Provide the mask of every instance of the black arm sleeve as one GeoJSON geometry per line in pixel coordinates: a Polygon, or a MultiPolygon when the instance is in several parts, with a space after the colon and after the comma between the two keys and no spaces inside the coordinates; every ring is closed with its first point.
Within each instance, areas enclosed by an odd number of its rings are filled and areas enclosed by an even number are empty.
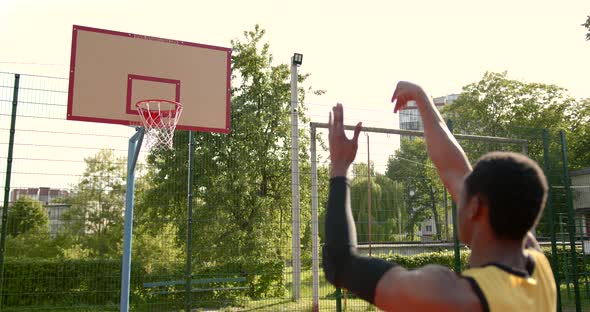
{"type": "Polygon", "coordinates": [[[330,180],[330,186],[326,219],[325,224],[325,243],[323,249],[322,265],[327,280],[337,287],[343,287],[370,303],[374,303],[375,290],[380,279],[394,264],[378,259],[358,256],[356,248],[356,230],[350,204],[350,189],[346,177],[335,177],[330,180]]]}

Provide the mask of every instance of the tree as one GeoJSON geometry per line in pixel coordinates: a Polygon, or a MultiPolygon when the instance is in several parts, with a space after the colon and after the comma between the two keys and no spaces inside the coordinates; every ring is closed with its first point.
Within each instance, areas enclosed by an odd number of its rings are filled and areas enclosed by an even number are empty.
{"type": "Polygon", "coordinates": [[[402,184],[404,188],[406,207],[406,211],[408,218],[405,229],[413,240],[416,226],[430,217],[434,218],[434,232],[437,237],[441,238],[442,231],[440,213],[441,210],[446,209],[444,202],[444,194],[445,190],[438,176],[435,168],[429,161],[425,143],[421,138],[415,138],[414,140],[402,139],[400,147],[388,161],[386,172],[386,176],[390,179],[402,184]]]}
{"type": "MultiPolygon", "coordinates": [[[[467,85],[456,101],[442,110],[445,117],[453,121],[454,132],[491,136],[512,137],[530,139],[529,155],[538,161],[542,162],[542,129],[563,129],[567,131],[570,150],[569,156],[571,169],[576,169],[590,165],[590,153],[588,153],[588,123],[590,116],[590,100],[578,101],[569,95],[565,89],[558,86],[539,83],[530,83],[509,79],[506,72],[502,73],[488,73],[484,74],[483,78],[478,82],[467,85]]],[[[491,149],[504,149],[516,151],[522,151],[521,146],[496,145],[470,142],[463,145],[472,161],[491,149]]]]}
{"type": "Polygon", "coordinates": [[[41,258],[46,259],[62,256],[62,248],[61,241],[51,238],[48,231],[44,229],[41,231],[35,231],[35,230],[22,233],[15,237],[13,236],[8,236],[6,242],[6,257],[14,257],[41,258]]]}
{"type": "MultiPolygon", "coordinates": [[[[291,170],[290,73],[288,64],[274,64],[269,45],[263,42],[265,31],[257,26],[254,30],[245,32],[243,39],[232,40],[232,67],[231,132],[227,134],[197,133],[195,145],[195,175],[192,187],[195,196],[193,211],[193,257],[202,262],[213,263],[241,259],[286,258],[290,256],[289,240],[291,231],[291,170]]],[[[150,189],[140,201],[141,209],[150,220],[174,220],[178,229],[178,241],[183,242],[186,237],[187,179],[188,132],[177,131],[174,138],[175,151],[152,151],[147,159],[153,176],[150,189]]],[[[300,131],[300,170],[309,170],[308,153],[309,139],[305,131],[300,131]]],[[[301,222],[301,233],[306,233],[309,225],[309,209],[302,209],[301,222]]],[[[305,123],[303,101],[306,91],[299,89],[299,120],[305,123]]],[[[302,207],[308,207],[309,192],[307,187],[301,187],[302,207]]],[[[301,174],[302,183],[308,183],[309,175],[301,174]]],[[[303,83],[308,75],[301,75],[298,80],[303,83]]]]}
{"type": "MultiPolygon", "coordinates": [[[[407,214],[404,210],[403,203],[404,196],[403,187],[401,183],[394,181],[382,174],[374,172],[372,165],[371,167],[371,240],[374,242],[388,242],[400,240],[403,232],[401,226],[402,221],[407,214]]],[[[351,183],[351,208],[357,224],[357,231],[359,238],[359,242],[366,242],[368,238],[368,188],[367,165],[363,163],[353,165],[353,179],[351,183]]]]}
{"type": "Polygon", "coordinates": [[[94,156],[85,158],[86,168],[80,181],[74,188],[72,196],[66,201],[73,206],[63,215],[66,226],[66,234],[73,235],[79,238],[83,247],[91,250],[91,255],[112,257],[120,254],[123,231],[123,217],[126,180],[126,163],[124,159],[115,156],[112,150],[102,149],[94,156]]]}
{"type": "Polygon", "coordinates": [[[568,141],[568,151],[570,158],[574,157],[571,162],[571,169],[574,170],[590,166],[590,144],[587,143],[590,142],[590,98],[587,98],[578,102],[579,109],[576,110],[575,115],[573,115],[571,119],[572,121],[568,128],[569,132],[568,141]]]}
{"type": "Polygon", "coordinates": [[[182,250],[178,245],[176,238],[177,229],[174,228],[174,224],[169,222],[162,225],[158,224],[155,231],[152,226],[154,225],[144,221],[134,228],[133,235],[132,254],[135,259],[140,259],[145,271],[149,273],[154,272],[171,271],[170,264],[171,259],[176,262],[183,258],[182,250]]]}
{"type": "MultiPolygon", "coordinates": [[[[553,173],[547,178],[552,185],[563,185],[561,145],[558,131],[564,129],[567,135],[568,155],[570,171],[590,166],[590,100],[577,100],[568,94],[566,89],[553,85],[525,82],[509,79],[506,72],[502,73],[486,73],[480,81],[466,86],[456,101],[443,109],[443,115],[453,121],[454,132],[480,135],[508,137],[526,139],[528,143],[528,156],[544,166],[543,129],[549,129],[549,163],[553,173]]],[[[522,146],[511,144],[503,144],[462,140],[461,144],[472,162],[487,152],[497,150],[521,152],[522,146]]],[[[565,197],[564,188],[553,188],[553,207],[555,212],[565,212],[566,206],[564,200],[556,200],[565,197]]],[[[546,219],[542,219],[538,231],[541,235],[546,234],[548,229],[546,219]]]]}
{"type": "Polygon", "coordinates": [[[50,258],[60,255],[60,249],[56,240],[50,238],[49,231],[49,220],[47,210],[41,202],[30,197],[20,197],[9,209],[8,219],[7,223],[9,235],[6,242],[6,252],[8,257],[50,258]]]}
{"type": "Polygon", "coordinates": [[[581,25],[584,27],[588,29],[588,33],[586,35],[586,40],[590,41],[590,16],[588,16],[586,21],[581,25]]]}
{"type": "Polygon", "coordinates": [[[486,72],[481,81],[465,86],[459,97],[450,105],[446,106],[443,110],[445,117],[452,119],[454,130],[476,134],[483,134],[491,136],[504,136],[514,132],[516,128],[545,128],[566,126],[569,121],[568,116],[572,115],[577,108],[576,101],[567,94],[567,90],[557,86],[538,83],[529,83],[509,79],[506,72],[502,73],[494,73],[486,72]]]}
{"type": "Polygon", "coordinates": [[[39,201],[27,196],[20,198],[9,207],[9,211],[7,224],[8,230],[8,234],[14,237],[29,232],[48,234],[49,232],[49,220],[46,208],[39,201]]]}

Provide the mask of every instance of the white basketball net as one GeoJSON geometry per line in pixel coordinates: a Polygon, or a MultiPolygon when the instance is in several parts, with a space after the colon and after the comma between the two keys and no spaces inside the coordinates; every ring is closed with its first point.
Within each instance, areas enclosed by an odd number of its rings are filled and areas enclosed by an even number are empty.
{"type": "Polygon", "coordinates": [[[136,107],[139,112],[145,130],[145,134],[148,148],[157,147],[172,149],[174,132],[183,108],[180,103],[172,101],[156,99],[150,99],[137,102],[136,107]]]}

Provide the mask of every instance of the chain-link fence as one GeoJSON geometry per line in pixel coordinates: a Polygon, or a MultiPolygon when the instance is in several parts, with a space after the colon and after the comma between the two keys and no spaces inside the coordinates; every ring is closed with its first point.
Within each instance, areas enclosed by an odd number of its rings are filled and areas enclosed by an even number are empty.
{"type": "MultiPolygon", "coordinates": [[[[231,134],[195,133],[192,145],[188,132],[176,131],[173,151],[142,149],[136,175],[135,212],[132,253],[130,308],[135,311],[306,311],[363,310],[373,308],[343,290],[337,290],[327,283],[319,266],[328,186],[327,133],[321,124],[300,123],[300,223],[295,225],[301,234],[301,272],[293,272],[291,181],[290,113],[287,99],[283,116],[265,116],[259,108],[241,104],[232,108],[231,134]],[[259,127],[261,120],[276,128],[259,127]],[[195,155],[189,163],[189,146],[195,155]]],[[[125,126],[66,121],[68,80],[28,75],[17,76],[4,73],[0,75],[0,126],[5,136],[0,141],[0,167],[5,175],[6,214],[0,297],[1,311],[115,311],[119,309],[128,138],[137,130],[125,126]],[[14,103],[16,107],[14,145],[9,140],[14,103]],[[10,175],[3,169],[12,164],[10,175]],[[9,148],[14,150],[9,161],[9,148]]],[[[465,267],[469,251],[455,240],[454,206],[428,158],[419,132],[395,130],[388,127],[368,129],[361,136],[357,160],[351,173],[352,201],[362,254],[381,257],[412,267],[435,262],[458,270],[465,267]]],[[[552,196],[537,233],[557,274],[564,311],[573,307],[590,306],[586,256],[588,237],[583,205],[589,182],[567,179],[560,132],[514,129],[491,137],[470,136],[458,130],[458,138],[472,161],[491,150],[524,152],[544,166],[552,185],[552,196]]],[[[315,109],[329,110],[329,106],[305,103],[315,109]]],[[[312,119],[324,120],[326,116],[309,115],[312,119]]],[[[365,127],[374,124],[371,120],[365,120],[365,127]]]]}

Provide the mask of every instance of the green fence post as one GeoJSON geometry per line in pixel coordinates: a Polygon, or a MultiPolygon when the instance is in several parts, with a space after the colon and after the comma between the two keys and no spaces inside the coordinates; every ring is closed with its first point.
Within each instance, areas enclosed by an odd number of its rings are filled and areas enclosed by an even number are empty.
{"type": "Polygon", "coordinates": [[[189,153],[188,157],[187,202],[187,239],[186,262],[186,267],[185,276],[186,280],[185,291],[185,298],[186,312],[191,312],[191,303],[192,291],[191,287],[192,273],[192,231],[193,189],[193,170],[194,148],[194,132],[189,130],[189,153]]]}
{"type": "Polygon", "coordinates": [[[573,203],[568,166],[569,166],[567,155],[567,149],[565,131],[561,129],[560,133],[562,149],[563,165],[564,179],[564,183],[566,194],[566,200],[568,215],[568,230],[569,234],[572,269],[576,310],[577,312],[581,312],[581,306],[579,289],[578,278],[577,257],[575,227],[575,223],[573,203]]]}
{"type": "Polygon", "coordinates": [[[336,311],[338,312],[342,312],[342,295],[341,288],[336,288],[336,311]]]}
{"type": "MultiPolygon", "coordinates": [[[[565,252],[563,254],[564,259],[563,260],[563,268],[568,300],[570,296],[570,281],[571,283],[568,267],[569,258],[568,254],[565,252]]],[[[559,217],[559,232],[561,243],[561,250],[566,251],[566,246],[565,237],[567,234],[567,232],[564,232],[563,226],[566,224],[563,220],[564,215],[560,214],[559,217]]]]}
{"type": "MultiPolygon", "coordinates": [[[[453,231],[454,253],[454,268],[456,273],[461,273],[461,266],[460,249],[458,237],[458,232],[457,211],[457,207],[455,202],[453,199],[452,204],[452,213],[453,231]]],[[[453,133],[453,125],[452,120],[447,120],[447,126],[450,132],[453,133]]]]}
{"type": "MultiPolygon", "coordinates": [[[[584,234],[582,234],[582,242],[581,246],[582,252],[582,260],[583,268],[582,273],[584,277],[584,285],[586,297],[588,297],[589,285],[588,277],[588,273],[586,269],[587,267],[586,251],[585,247],[585,243],[584,243],[586,238],[584,234]]],[[[583,221],[584,223],[583,219],[579,219],[579,223],[578,227],[582,232],[584,227],[583,221]]]]}
{"type": "Polygon", "coordinates": [[[560,280],[558,264],[558,255],[556,242],[555,223],[555,213],[552,200],[553,193],[551,183],[551,168],[549,154],[549,134],[547,129],[543,129],[543,155],[545,175],[546,175],[548,182],[548,195],[546,205],[547,212],[549,213],[549,221],[551,245],[551,251],[552,253],[551,262],[557,289],[557,311],[560,312],[562,311],[561,303],[560,280]]]}
{"type": "Polygon", "coordinates": [[[13,155],[15,129],[17,109],[19,88],[20,74],[15,74],[15,79],[14,83],[12,107],[10,132],[9,139],[7,160],[7,164],[3,206],[2,213],[1,235],[0,242],[0,311],[2,307],[4,276],[4,266],[5,250],[7,231],[7,223],[10,189],[13,155]]]}
{"type": "Polygon", "coordinates": [[[459,244],[458,235],[457,220],[456,222],[457,216],[457,207],[454,201],[453,200],[452,205],[453,230],[454,252],[454,268],[456,273],[460,273],[461,271],[460,245],[459,244]]]}

